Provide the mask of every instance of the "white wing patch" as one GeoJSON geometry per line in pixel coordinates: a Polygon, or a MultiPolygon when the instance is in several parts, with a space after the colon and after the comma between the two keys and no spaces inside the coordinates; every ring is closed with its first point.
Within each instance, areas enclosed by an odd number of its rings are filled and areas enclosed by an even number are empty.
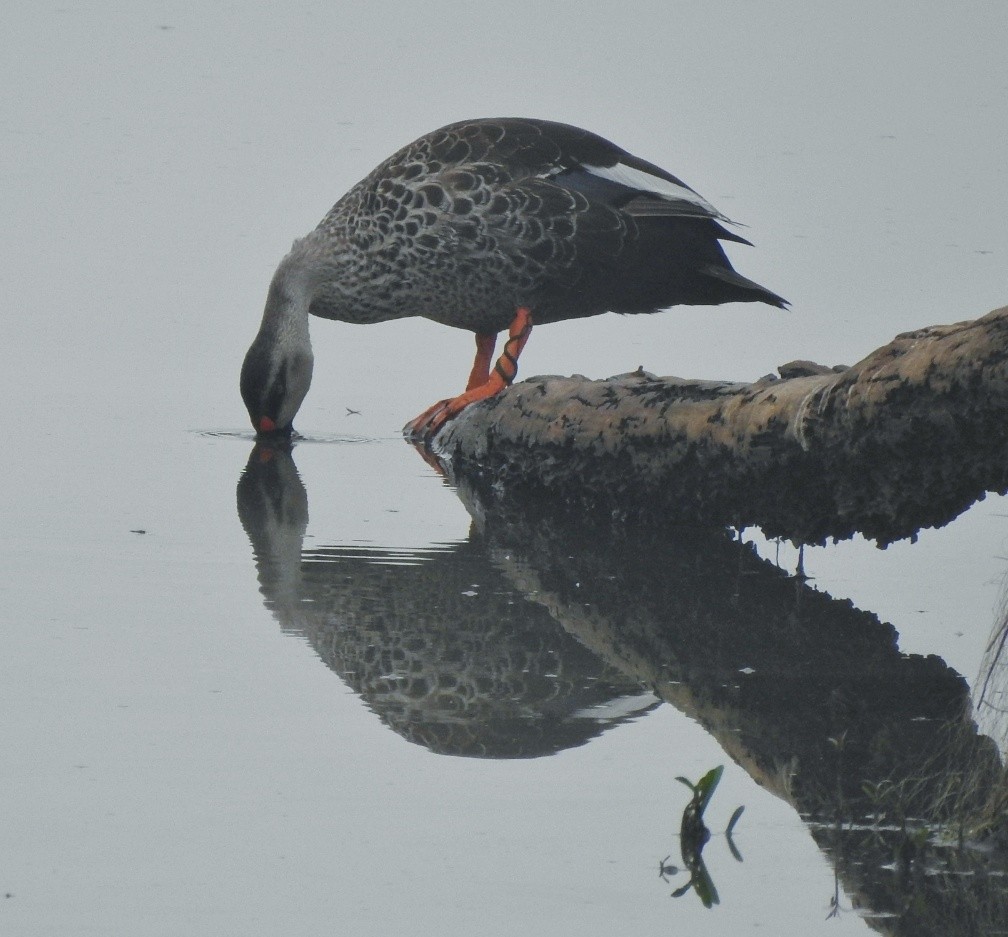
{"type": "Polygon", "coordinates": [[[594,175],[643,192],[650,193],[671,201],[689,203],[701,209],[703,213],[715,218],[724,218],[717,209],[690,188],[621,163],[617,163],[609,168],[584,164],[583,168],[594,175]]]}

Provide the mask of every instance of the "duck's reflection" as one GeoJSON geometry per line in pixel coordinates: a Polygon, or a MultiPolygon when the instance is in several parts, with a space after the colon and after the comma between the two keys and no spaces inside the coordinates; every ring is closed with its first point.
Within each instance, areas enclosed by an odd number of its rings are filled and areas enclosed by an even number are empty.
{"type": "Polygon", "coordinates": [[[418,555],[338,546],[303,552],[308,500],[288,453],[253,454],[239,485],[239,510],[254,547],[264,599],[285,629],[304,634],[329,666],[342,676],[395,731],[436,751],[497,757],[533,756],[583,743],[607,727],[665,700],[700,722],[759,783],[796,806],[849,889],[874,910],[900,914],[898,933],[972,933],[955,922],[1008,912],[1008,895],[963,885],[974,860],[916,852],[915,828],[981,815],[1005,780],[997,746],[976,731],[967,683],[938,657],[901,654],[893,627],[780,571],[723,530],[638,531],[552,520],[544,509],[503,518],[461,487],[459,493],[475,520],[470,540],[418,555]],[[920,890],[898,877],[899,870],[922,875],[920,890]]]}
{"type": "Polygon", "coordinates": [[[320,656],[394,732],[437,753],[498,758],[535,757],[582,744],[606,729],[645,712],[660,703],[655,696],[583,647],[552,619],[548,610],[524,598],[491,562],[481,537],[435,549],[406,552],[351,545],[301,549],[308,518],[306,493],[289,453],[256,449],[238,486],[238,511],[254,548],[263,598],[286,632],[304,635],[320,656]]]}

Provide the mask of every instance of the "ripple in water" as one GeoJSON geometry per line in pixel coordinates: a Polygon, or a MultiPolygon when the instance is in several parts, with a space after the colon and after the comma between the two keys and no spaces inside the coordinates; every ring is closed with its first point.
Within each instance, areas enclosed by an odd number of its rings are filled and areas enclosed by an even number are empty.
{"type": "MultiPolygon", "coordinates": [[[[373,443],[383,441],[377,437],[371,437],[349,434],[317,434],[304,435],[295,432],[290,440],[293,445],[314,444],[350,444],[373,443]]],[[[254,445],[258,440],[256,434],[251,430],[198,430],[192,431],[203,437],[235,439],[254,445]]]]}

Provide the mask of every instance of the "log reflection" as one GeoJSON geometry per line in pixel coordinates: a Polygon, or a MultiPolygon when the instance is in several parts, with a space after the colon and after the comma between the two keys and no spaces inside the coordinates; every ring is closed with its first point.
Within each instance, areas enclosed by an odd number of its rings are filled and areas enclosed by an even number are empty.
{"type": "Polygon", "coordinates": [[[881,932],[911,935],[971,935],[990,932],[1008,918],[1004,854],[968,845],[971,834],[988,832],[987,848],[1004,837],[1006,777],[996,744],[977,731],[967,682],[936,656],[902,655],[892,626],[785,573],[726,532],[685,528],[661,532],[545,521],[542,514],[497,516],[469,490],[458,489],[484,524],[495,560],[521,590],[549,609],[554,618],[606,661],[649,686],[659,696],[701,723],[755,780],[796,807],[857,908],[881,932]]]}

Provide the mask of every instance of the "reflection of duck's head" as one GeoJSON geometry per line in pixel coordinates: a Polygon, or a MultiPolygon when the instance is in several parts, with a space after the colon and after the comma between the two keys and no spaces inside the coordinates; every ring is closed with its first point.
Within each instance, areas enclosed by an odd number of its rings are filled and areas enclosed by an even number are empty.
{"type": "Polygon", "coordinates": [[[261,591],[270,607],[282,615],[282,609],[296,605],[300,594],[300,559],[303,540],[308,521],[307,494],[299,476],[288,447],[277,448],[260,443],[254,447],[238,483],[236,495],[239,518],[252,545],[255,556],[261,591]]]}

